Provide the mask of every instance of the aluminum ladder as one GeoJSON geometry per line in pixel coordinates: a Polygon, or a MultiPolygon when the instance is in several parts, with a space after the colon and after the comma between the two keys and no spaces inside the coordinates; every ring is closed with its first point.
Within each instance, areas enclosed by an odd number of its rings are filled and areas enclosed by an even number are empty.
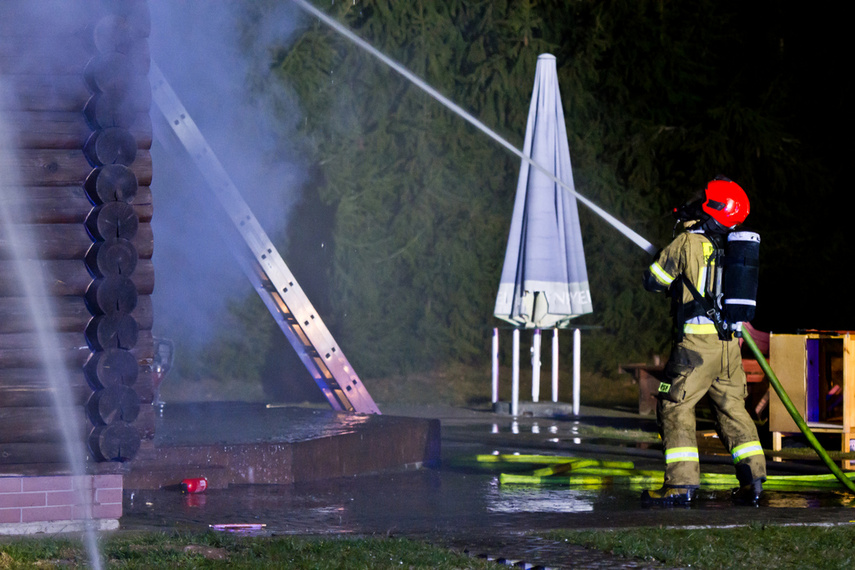
{"type": "Polygon", "coordinates": [[[279,326],[334,410],[379,415],[379,409],[271,241],[251,211],[222,165],[156,64],[152,61],[149,75],[151,83],[153,100],[169,126],[191,157],[248,248],[249,252],[227,240],[239,264],[279,326]]]}

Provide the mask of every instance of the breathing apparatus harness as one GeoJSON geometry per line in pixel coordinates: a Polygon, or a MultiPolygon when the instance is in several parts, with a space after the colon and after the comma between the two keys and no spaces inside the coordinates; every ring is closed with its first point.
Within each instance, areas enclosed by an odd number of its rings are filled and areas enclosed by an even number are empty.
{"type": "MultiPolygon", "coordinates": [[[[726,341],[730,340],[735,332],[739,336],[738,330],[734,330],[731,324],[724,320],[720,298],[715,298],[712,300],[708,297],[702,296],[699,292],[685,276],[681,275],[679,279],[692,294],[694,301],[703,311],[703,315],[707,317],[713,324],[720,339],[726,341]]],[[[683,339],[683,325],[687,317],[684,312],[683,319],[676,319],[675,335],[678,342],[683,339]]],[[[674,296],[675,300],[678,294],[681,298],[677,301],[678,313],[687,305],[682,302],[682,291],[677,287],[674,296]]]]}

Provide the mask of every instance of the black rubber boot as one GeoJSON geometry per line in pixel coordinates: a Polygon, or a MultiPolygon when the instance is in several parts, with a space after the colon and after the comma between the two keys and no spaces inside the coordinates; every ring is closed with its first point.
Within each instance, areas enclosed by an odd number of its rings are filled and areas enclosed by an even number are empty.
{"type": "Polygon", "coordinates": [[[762,487],[763,479],[756,479],[756,480],[732,490],[732,499],[734,503],[741,505],[757,506],[762,496],[762,487]]]}
{"type": "Polygon", "coordinates": [[[642,504],[646,506],[660,505],[664,506],[689,505],[695,499],[698,487],[690,486],[679,487],[666,485],[657,490],[643,490],[641,497],[642,504]]]}

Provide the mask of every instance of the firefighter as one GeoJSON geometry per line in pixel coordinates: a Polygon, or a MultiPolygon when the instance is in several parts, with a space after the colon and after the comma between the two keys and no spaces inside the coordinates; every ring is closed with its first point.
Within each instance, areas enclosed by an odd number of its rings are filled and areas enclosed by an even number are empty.
{"type": "Polygon", "coordinates": [[[730,179],[718,177],[708,183],[701,197],[675,210],[678,222],[674,240],[659,253],[644,274],[644,288],[654,292],[671,291],[675,331],[671,355],[664,369],[665,378],[658,389],[657,420],[663,440],[665,459],[664,487],[657,490],[644,490],[641,501],[646,504],[689,504],[695,499],[700,480],[699,456],[697,445],[695,407],[704,395],[709,394],[716,417],[716,428],[722,442],[732,454],[740,487],[731,493],[735,502],[756,505],[759,500],[766,474],[765,459],[755,426],[744,405],[747,387],[738,340],[733,333],[740,325],[722,322],[721,305],[722,256],[728,234],[748,216],[750,203],[743,189],[730,179]]]}

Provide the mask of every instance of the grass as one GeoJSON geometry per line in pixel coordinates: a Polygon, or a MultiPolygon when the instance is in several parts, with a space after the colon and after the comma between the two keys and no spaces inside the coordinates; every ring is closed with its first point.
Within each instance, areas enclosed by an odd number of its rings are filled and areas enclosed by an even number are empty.
{"type": "MultiPolygon", "coordinates": [[[[432,372],[377,378],[365,379],[365,384],[374,399],[382,403],[411,404],[415,405],[440,404],[462,407],[481,406],[489,405],[491,397],[491,370],[489,366],[472,366],[456,363],[432,372]]],[[[617,380],[582,371],[580,401],[584,405],[612,408],[616,407],[638,410],[638,388],[627,374],[617,380]]],[[[570,372],[562,369],[559,374],[559,401],[572,402],[572,380],[570,372]]],[[[511,401],[511,368],[501,367],[499,373],[500,401],[511,401]]],[[[520,399],[531,400],[531,366],[522,366],[520,372],[520,399]]],[[[551,372],[546,364],[541,372],[541,400],[551,399],[551,372]]]]}
{"type": "Polygon", "coordinates": [[[848,525],[828,527],[806,526],[771,526],[756,524],[747,527],[724,529],[706,529],[700,530],[649,528],[609,531],[557,531],[549,534],[547,538],[583,545],[623,556],[656,561],[670,567],[709,569],[734,568],[759,568],[796,569],[809,568],[819,570],[855,567],[855,526],[848,525]]]}
{"type": "MultiPolygon", "coordinates": [[[[190,534],[116,533],[101,544],[106,569],[228,568],[232,569],[255,568],[334,569],[460,569],[464,568],[483,569],[496,567],[488,562],[427,544],[404,539],[386,538],[247,537],[220,533],[190,534]]],[[[0,542],[0,568],[88,568],[83,545],[72,539],[42,538],[23,538],[0,542]]]]}
{"type": "MultiPolygon", "coordinates": [[[[460,407],[488,407],[491,403],[491,366],[452,363],[432,371],[363,379],[373,399],[379,403],[415,405],[446,405],[460,407]]],[[[260,382],[251,382],[241,379],[228,382],[207,378],[191,379],[183,378],[174,371],[161,385],[161,398],[168,402],[199,401],[224,401],[233,400],[259,402],[270,402],[260,382]]],[[[634,410],[638,408],[638,388],[627,374],[615,380],[583,370],[580,381],[581,393],[580,398],[583,405],[634,410]]],[[[572,377],[567,363],[563,363],[559,375],[559,401],[572,402],[572,377]]],[[[522,400],[531,400],[531,365],[526,361],[520,367],[520,396],[522,400]]],[[[511,367],[500,367],[500,401],[511,401],[511,367]]],[[[545,361],[541,374],[541,400],[551,400],[551,377],[550,364],[545,361]]]]}
{"type": "MultiPolygon", "coordinates": [[[[496,564],[417,541],[393,538],[313,537],[251,537],[220,533],[189,534],[148,532],[123,532],[110,535],[102,541],[103,558],[107,569],[209,568],[380,569],[496,569],[496,564]]],[[[610,531],[555,531],[540,535],[547,539],[587,546],[620,556],[658,562],[669,567],[712,569],[728,568],[831,569],[855,567],[855,526],[776,526],[756,524],[745,527],[724,529],[691,529],[642,528],[610,531]]],[[[88,564],[82,543],[70,538],[27,538],[0,540],[0,568],[87,568],[88,564]]]]}

